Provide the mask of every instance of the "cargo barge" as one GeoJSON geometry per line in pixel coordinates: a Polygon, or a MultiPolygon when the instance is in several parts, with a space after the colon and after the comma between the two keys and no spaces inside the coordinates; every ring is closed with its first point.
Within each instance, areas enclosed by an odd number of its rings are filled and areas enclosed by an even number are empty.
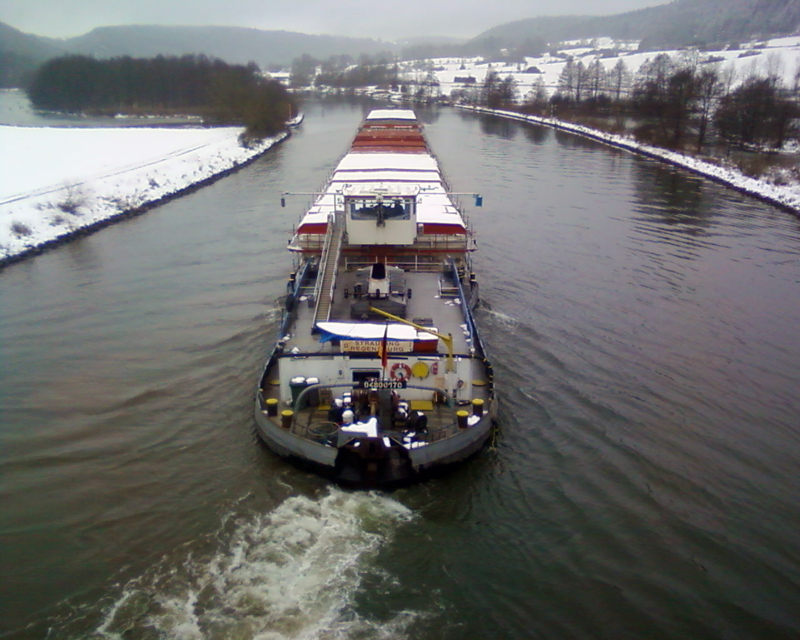
{"type": "Polygon", "coordinates": [[[478,283],[471,266],[471,254],[476,248],[473,233],[443,175],[413,111],[384,109],[371,112],[361,125],[349,149],[302,218],[288,246],[295,256],[295,268],[289,279],[279,334],[258,385],[255,409],[257,433],[275,453],[307,465],[342,484],[363,487],[388,487],[420,480],[435,471],[475,454],[492,434],[498,408],[492,370],[472,314],[478,299],[478,283]]]}

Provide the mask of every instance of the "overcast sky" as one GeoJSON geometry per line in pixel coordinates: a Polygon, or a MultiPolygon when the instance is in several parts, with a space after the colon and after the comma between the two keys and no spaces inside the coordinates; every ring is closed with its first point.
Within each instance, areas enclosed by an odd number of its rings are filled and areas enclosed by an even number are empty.
{"type": "Polygon", "coordinates": [[[60,38],[81,35],[98,26],[134,24],[247,26],[257,28],[389,39],[425,35],[472,37],[493,26],[518,19],[543,15],[605,15],[665,4],[668,0],[399,0],[391,2],[384,0],[0,0],[0,21],[28,33],[60,38]]]}

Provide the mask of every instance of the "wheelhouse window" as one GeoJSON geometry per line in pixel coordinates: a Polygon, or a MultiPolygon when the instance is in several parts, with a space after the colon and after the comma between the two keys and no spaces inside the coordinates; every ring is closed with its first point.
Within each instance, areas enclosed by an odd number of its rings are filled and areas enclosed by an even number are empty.
{"type": "Polygon", "coordinates": [[[354,198],[349,200],[349,210],[353,220],[366,220],[370,219],[385,220],[405,220],[410,219],[413,202],[413,199],[397,197],[395,198],[354,198]]]}

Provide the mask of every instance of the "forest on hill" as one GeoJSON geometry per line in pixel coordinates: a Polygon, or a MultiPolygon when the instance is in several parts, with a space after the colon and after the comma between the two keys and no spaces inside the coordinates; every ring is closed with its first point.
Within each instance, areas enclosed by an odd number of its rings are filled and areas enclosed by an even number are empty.
{"type": "Polygon", "coordinates": [[[63,51],[54,40],[23,33],[6,24],[0,22],[0,88],[25,86],[29,82],[39,65],[49,58],[61,55],[63,51]]]}
{"type": "Polygon", "coordinates": [[[744,42],[753,39],[790,35],[800,29],[800,3],[796,0],[676,0],[662,5],[609,16],[581,16],[537,17],[513,21],[490,28],[477,36],[464,46],[472,50],[482,52],[503,48],[526,55],[539,55],[546,43],[600,37],[640,41],[640,49],[652,51],[687,47],[712,48],[744,42]]]}
{"type": "Polygon", "coordinates": [[[146,59],[123,57],[101,60],[86,56],[70,55],[49,60],[40,67],[28,88],[28,97],[37,109],[74,113],[125,114],[135,113],[200,115],[209,123],[244,125],[249,136],[261,138],[278,132],[285,126],[285,122],[296,114],[296,104],[284,86],[276,81],[264,78],[256,64],[234,65],[204,56],[158,57],[146,59]]]}

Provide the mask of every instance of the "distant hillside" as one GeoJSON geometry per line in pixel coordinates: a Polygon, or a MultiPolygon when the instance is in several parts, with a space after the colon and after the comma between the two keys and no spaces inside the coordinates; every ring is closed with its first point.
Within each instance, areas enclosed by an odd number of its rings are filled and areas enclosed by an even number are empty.
{"type": "Polygon", "coordinates": [[[527,39],[539,39],[553,43],[564,40],[588,37],[597,37],[604,34],[597,34],[592,23],[599,18],[583,16],[544,16],[519,20],[493,27],[483,32],[468,42],[468,46],[478,46],[484,42],[493,42],[504,47],[517,47],[527,39]]]}
{"type": "Polygon", "coordinates": [[[65,45],[72,52],[104,58],[126,55],[134,57],[153,57],[160,54],[167,55],[202,54],[220,58],[231,63],[246,63],[252,60],[263,66],[279,64],[287,65],[295,58],[307,53],[318,58],[325,58],[335,54],[346,54],[357,56],[362,53],[375,53],[388,47],[384,44],[370,39],[361,39],[234,27],[117,26],[97,28],[85,35],[67,40],[65,45]]]}
{"type": "Polygon", "coordinates": [[[618,39],[642,40],[642,49],[651,50],[733,43],[754,39],[794,34],[800,31],[800,2],[796,0],[676,0],[668,4],[616,15],[599,17],[579,16],[561,18],[543,17],[520,20],[495,27],[484,32],[472,40],[472,44],[490,41],[505,48],[515,48],[523,45],[526,39],[541,38],[553,43],[558,41],[606,36],[618,39]]]}
{"type": "Polygon", "coordinates": [[[712,46],[800,33],[800,0],[675,0],[668,4],[612,16],[575,16],[530,18],[497,26],[464,43],[443,38],[429,38],[396,44],[373,40],[232,27],[212,27],[114,26],[98,28],[82,36],[66,40],[57,40],[26,34],[0,22],[0,86],[21,86],[43,60],[65,53],[76,53],[103,58],[122,56],[149,57],[168,55],[203,54],[233,63],[254,61],[263,67],[284,66],[305,53],[320,60],[335,55],[358,56],[403,48],[403,55],[408,59],[443,56],[493,55],[503,48],[514,50],[516,54],[537,55],[545,50],[548,43],[607,36],[620,40],[640,40],[642,49],[656,50],[690,46],[712,46]]]}
{"type": "Polygon", "coordinates": [[[438,45],[456,45],[465,43],[468,39],[466,38],[462,38],[442,36],[420,36],[416,37],[409,37],[395,41],[395,44],[400,47],[438,45]]]}
{"type": "Polygon", "coordinates": [[[97,28],[82,36],[64,40],[51,39],[24,33],[4,23],[0,23],[0,87],[23,86],[38,66],[47,59],[67,53],[90,55],[101,59],[127,55],[132,57],[179,56],[187,54],[201,54],[222,59],[233,64],[242,64],[253,61],[264,67],[288,65],[295,58],[307,53],[316,58],[325,59],[332,55],[347,54],[357,58],[361,53],[373,54],[390,49],[393,45],[366,38],[362,39],[232,27],[174,27],[152,26],[118,26],[97,28]]]}
{"type": "Polygon", "coordinates": [[[18,87],[31,77],[36,68],[44,61],[63,52],[62,45],[59,41],[24,33],[6,24],[0,22],[0,87],[18,87]]]}

